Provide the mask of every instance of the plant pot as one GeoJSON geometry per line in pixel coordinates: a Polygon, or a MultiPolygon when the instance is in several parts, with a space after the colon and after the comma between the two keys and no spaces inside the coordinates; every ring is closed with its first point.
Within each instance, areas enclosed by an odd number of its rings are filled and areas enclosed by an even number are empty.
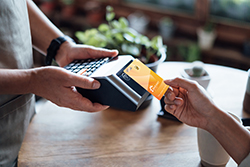
{"type": "MultiPolygon", "coordinates": [[[[167,56],[166,55],[165,51],[161,51],[161,57],[155,62],[147,64],[145,65],[148,67],[153,71],[156,73],[157,71],[158,65],[163,62],[164,62],[167,56]]],[[[153,98],[153,95],[149,94],[149,95],[146,99],[141,105],[138,109],[139,110],[141,110],[147,108],[150,104],[153,98]]]]}
{"type": "Polygon", "coordinates": [[[202,29],[198,29],[197,31],[198,39],[198,43],[199,47],[203,50],[208,50],[212,48],[214,41],[216,37],[216,35],[215,31],[209,32],[205,31],[202,29]]]}
{"type": "Polygon", "coordinates": [[[145,33],[147,29],[147,27],[149,23],[149,18],[144,14],[140,12],[135,12],[137,13],[133,13],[128,16],[128,20],[131,28],[132,28],[138,32],[142,34],[146,34],[145,33]]]}
{"type": "Polygon", "coordinates": [[[183,77],[188,79],[197,81],[204,89],[208,89],[207,88],[211,79],[207,71],[205,71],[205,74],[203,76],[199,77],[194,77],[190,76],[192,69],[190,68],[185,68],[187,69],[183,69],[181,72],[181,74],[183,77]]]}
{"type": "Polygon", "coordinates": [[[169,19],[169,22],[167,22],[163,20],[160,21],[159,26],[160,33],[163,39],[166,41],[172,38],[175,30],[175,28],[174,24],[173,24],[171,19],[169,19]]]}
{"type": "Polygon", "coordinates": [[[163,50],[159,52],[161,52],[161,57],[156,61],[155,62],[146,64],[147,68],[148,67],[155,72],[157,72],[157,68],[160,63],[164,62],[167,56],[165,51],[163,50]]]}

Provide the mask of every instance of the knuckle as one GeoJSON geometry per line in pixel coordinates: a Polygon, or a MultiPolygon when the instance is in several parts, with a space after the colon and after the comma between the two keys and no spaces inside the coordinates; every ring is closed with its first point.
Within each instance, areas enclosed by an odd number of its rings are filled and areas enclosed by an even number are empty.
{"type": "Polygon", "coordinates": [[[199,85],[197,81],[191,80],[190,83],[190,87],[195,90],[199,88],[199,85]]]}
{"type": "Polygon", "coordinates": [[[167,97],[165,95],[164,99],[164,103],[167,103],[167,97]]]}
{"type": "Polygon", "coordinates": [[[174,80],[178,82],[183,80],[183,78],[182,78],[178,76],[178,78],[177,76],[174,80]]]}

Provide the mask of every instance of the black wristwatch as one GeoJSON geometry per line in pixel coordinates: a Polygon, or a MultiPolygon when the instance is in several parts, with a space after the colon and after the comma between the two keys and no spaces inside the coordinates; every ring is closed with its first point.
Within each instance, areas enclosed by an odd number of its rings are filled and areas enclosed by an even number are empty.
{"type": "Polygon", "coordinates": [[[60,37],[59,37],[55,39],[52,40],[47,50],[47,55],[45,61],[45,65],[51,65],[53,59],[54,61],[55,59],[55,55],[56,57],[57,52],[61,45],[62,44],[66,41],[68,41],[66,40],[70,41],[74,42],[75,41],[71,38],[67,36],[62,36],[60,37]]]}

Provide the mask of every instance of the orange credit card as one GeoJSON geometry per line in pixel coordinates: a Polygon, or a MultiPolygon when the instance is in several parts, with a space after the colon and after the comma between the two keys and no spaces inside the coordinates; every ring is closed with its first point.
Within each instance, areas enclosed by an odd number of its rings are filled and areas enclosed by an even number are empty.
{"type": "Polygon", "coordinates": [[[165,84],[163,79],[149,68],[140,61],[137,59],[135,59],[124,71],[125,73],[140,85],[155,97],[159,100],[161,99],[167,90],[169,86],[165,84]]]}

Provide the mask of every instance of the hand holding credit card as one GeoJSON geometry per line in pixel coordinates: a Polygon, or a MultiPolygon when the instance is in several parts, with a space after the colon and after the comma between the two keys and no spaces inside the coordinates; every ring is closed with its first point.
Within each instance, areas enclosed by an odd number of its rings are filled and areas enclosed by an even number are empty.
{"type": "Polygon", "coordinates": [[[140,85],[146,90],[159,100],[161,99],[169,87],[169,86],[165,84],[163,79],[149,68],[140,61],[137,59],[136,59],[124,70],[124,74],[125,73],[140,85]]]}

